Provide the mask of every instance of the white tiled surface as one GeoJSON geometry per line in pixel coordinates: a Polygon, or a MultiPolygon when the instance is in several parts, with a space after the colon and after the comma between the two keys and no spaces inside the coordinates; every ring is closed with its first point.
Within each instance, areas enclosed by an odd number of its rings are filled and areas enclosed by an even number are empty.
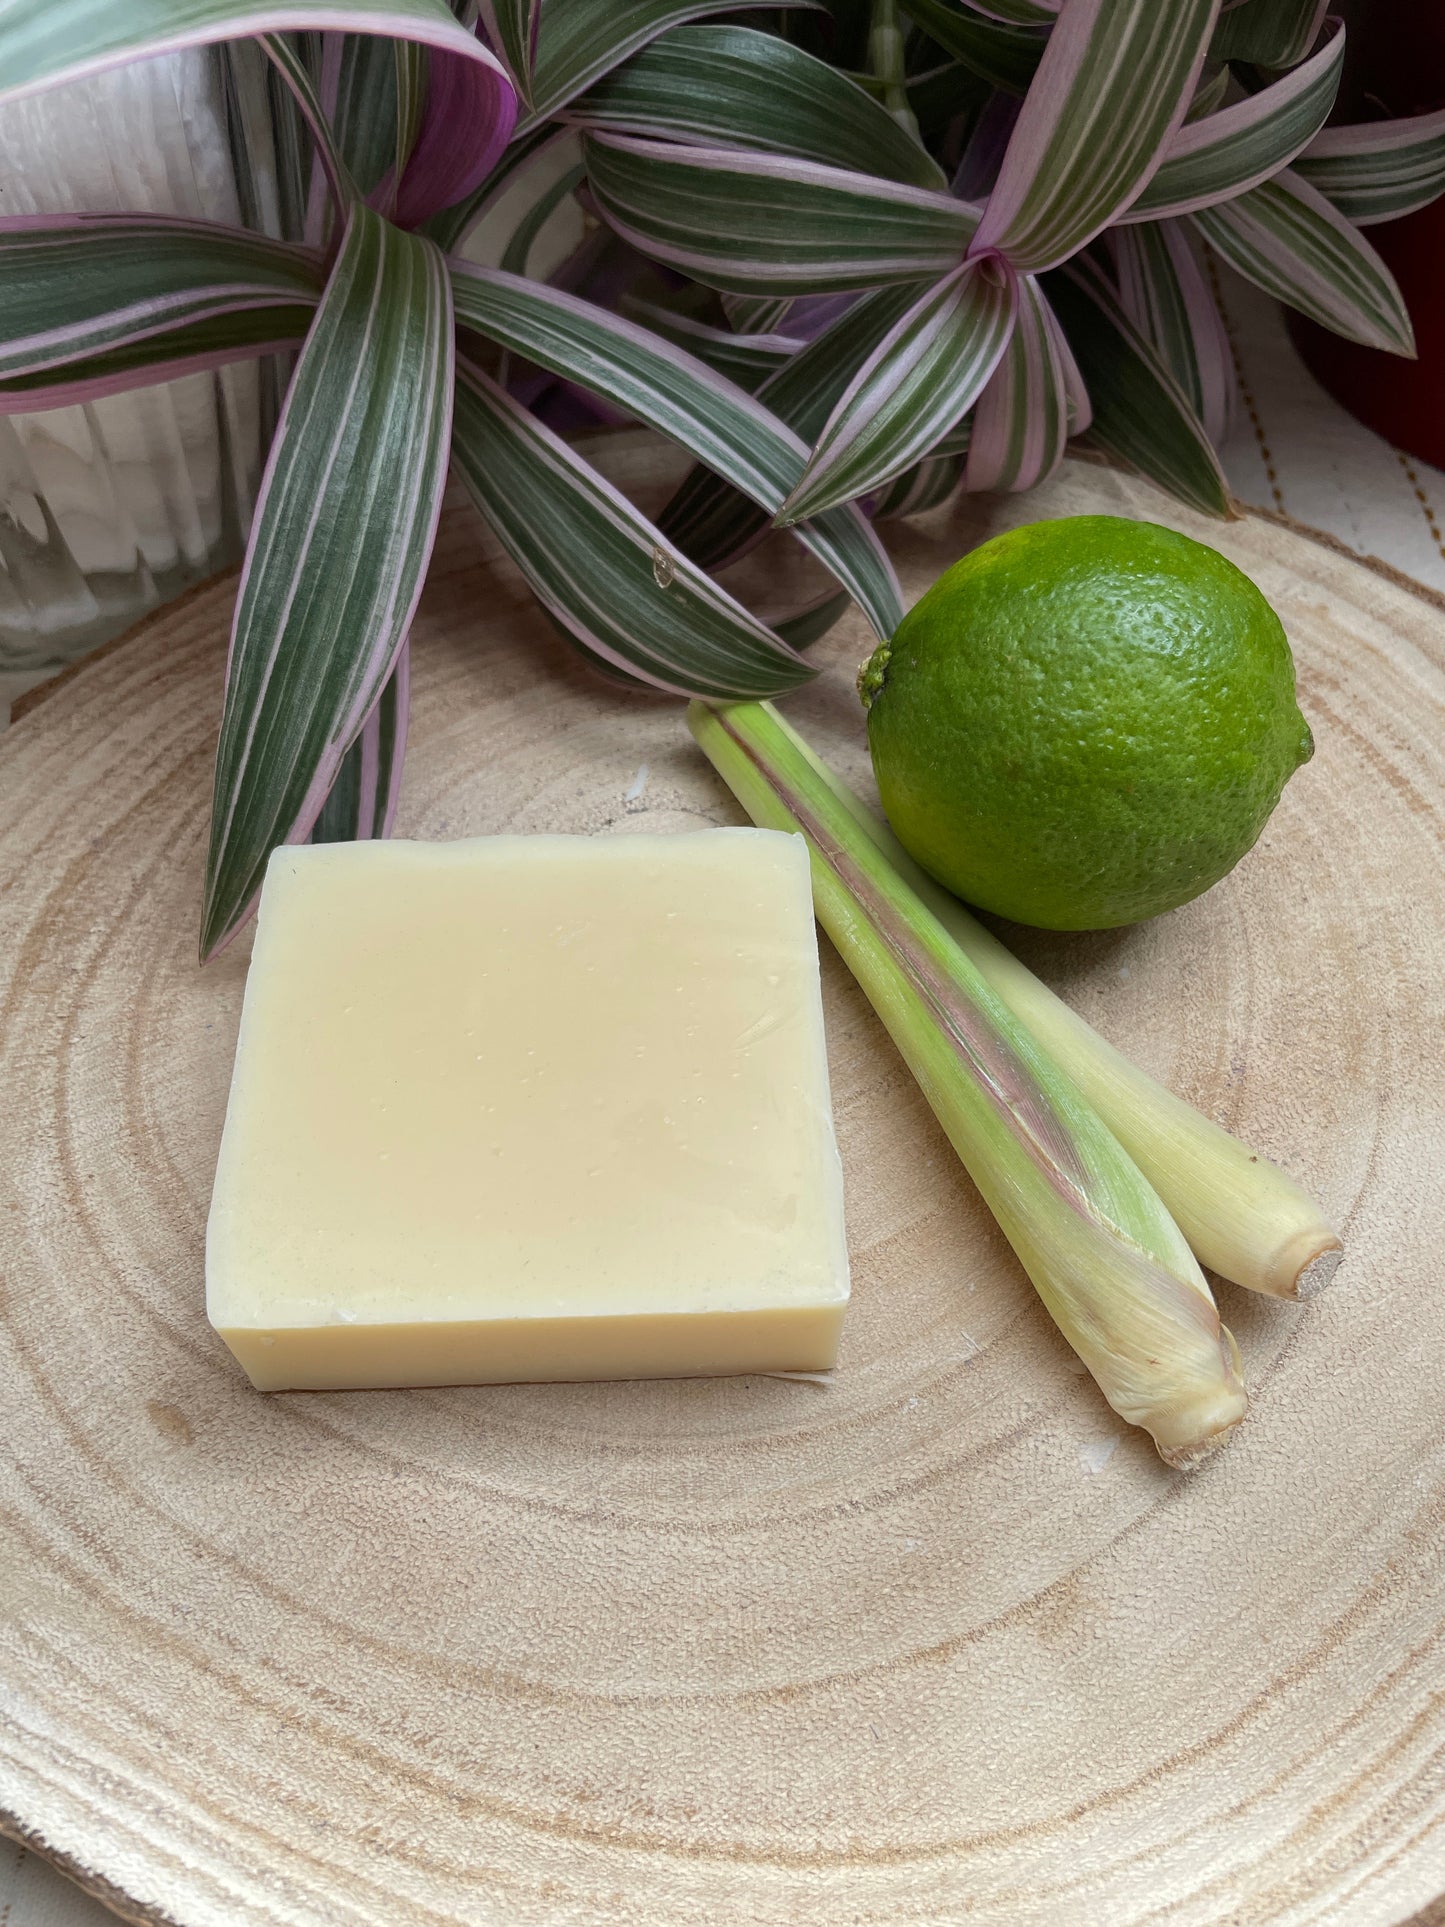
{"type": "MultiPolygon", "coordinates": [[[[1244,400],[1225,458],[1231,484],[1242,501],[1282,511],[1445,592],[1445,473],[1404,457],[1341,410],[1321,391],[1297,359],[1273,303],[1234,279],[1223,290],[1239,360],[1244,400]]],[[[0,1927],[114,1927],[114,1917],[31,1853],[0,1840],[0,1927]]]]}

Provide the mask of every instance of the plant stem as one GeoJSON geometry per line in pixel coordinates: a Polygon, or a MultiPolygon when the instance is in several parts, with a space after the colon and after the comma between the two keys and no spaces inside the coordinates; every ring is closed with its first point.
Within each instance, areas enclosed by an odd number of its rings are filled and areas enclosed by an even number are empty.
{"type": "Polygon", "coordinates": [[[1148,1430],[1168,1463],[1189,1466],[1219,1444],[1244,1413],[1246,1403],[1234,1340],[1222,1326],[1205,1280],[1178,1229],[1132,1160],[859,824],[769,705],[743,704],[716,709],[695,702],[688,711],[694,736],[755,823],[805,834],[810,849],[816,914],[877,1012],[1056,1322],[1121,1417],[1148,1430]]]}
{"type": "Polygon", "coordinates": [[[873,0],[868,48],[869,69],[882,84],[881,100],[889,114],[921,145],[921,136],[917,120],[908,102],[906,82],[905,41],[897,0],[873,0]]]}
{"type": "Polygon", "coordinates": [[[1311,1298],[1330,1283],[1342,1257],[1341,1242],[1316,1203],[1291,1177],[1139,1069],[1048,988],[957,900],[916,864],[881,818],[844,784],[780,716],[778,726],[952,937],[1018,1019],[1026,1025],[1118,1138],[1168,1208],[1200,1262],[1220,1277],[1263,1294],[1295,1300],[1311,1298]]]}

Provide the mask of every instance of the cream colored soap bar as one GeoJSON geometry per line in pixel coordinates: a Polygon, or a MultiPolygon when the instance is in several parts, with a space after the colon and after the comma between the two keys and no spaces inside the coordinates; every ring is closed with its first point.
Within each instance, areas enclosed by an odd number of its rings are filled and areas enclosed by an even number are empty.
{"type": "Polygon", "coordinates": [[[832,1127],[807,856],[802,839],[764,830],[724,829],[678,835],[501,837],[455,843],[366,843],[278,849],[266,875],[208,1230],[208,1316],[260,1389],[354,1387],[716,1374],[832,1366],[848,1294],[840,1170],[832,1127]]]}

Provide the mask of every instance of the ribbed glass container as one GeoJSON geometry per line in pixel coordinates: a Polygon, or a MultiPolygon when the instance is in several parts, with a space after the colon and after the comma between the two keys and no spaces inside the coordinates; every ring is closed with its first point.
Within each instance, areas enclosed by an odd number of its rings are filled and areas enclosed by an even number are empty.
{"type": "MultiPolygon", "coordinates": [[[[0,419],[0,711],[20,689],[123,629],[145,611],[238,558],[248,525],[274,410],[275,365],[246,362],[79,405],[0,419]]],[[[254,47],[239,45],[157,58],[0,107],[0,205],[9,214],[133,211],[177,213],[277,230],[266,62],[254,47]]]]}

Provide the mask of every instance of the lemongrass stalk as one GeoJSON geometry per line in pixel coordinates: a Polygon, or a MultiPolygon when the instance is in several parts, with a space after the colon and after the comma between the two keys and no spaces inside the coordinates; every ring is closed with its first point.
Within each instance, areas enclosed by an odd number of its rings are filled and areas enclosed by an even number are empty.
{"type": "Polygon", "coordinates": [[[1122,1418],[1147,1430],[1170,1465],[1188,1467],[1220,1444],[1247,1409],[1236,1345],[1222,1325],[1207,1283],[1179,1230],[1137,1166],[937,919],[908,886],[766,704],[716,708],[694,703],[688,721],[696,740],[756,824],[804,834],[809,846],[816,914],[896,1044],[1059,1328],[1122,1418]]]}
{"type": "Polygon", "coordinates": [[[1017,1018],[1026,1025],[1123,1145],[1163,1201],[1199,1260],[1217,1275],[1254,1291],[1287,1299],[1306,1300],[1329,1284],[1342,1258],[1341,1242],[1314,1200],[1287,1174],[1135,1066],[1047,987],[958,901],[915,863],[883,820],[858,797],[780,716],[777,726],[974,963],[1017,1018]]]}

